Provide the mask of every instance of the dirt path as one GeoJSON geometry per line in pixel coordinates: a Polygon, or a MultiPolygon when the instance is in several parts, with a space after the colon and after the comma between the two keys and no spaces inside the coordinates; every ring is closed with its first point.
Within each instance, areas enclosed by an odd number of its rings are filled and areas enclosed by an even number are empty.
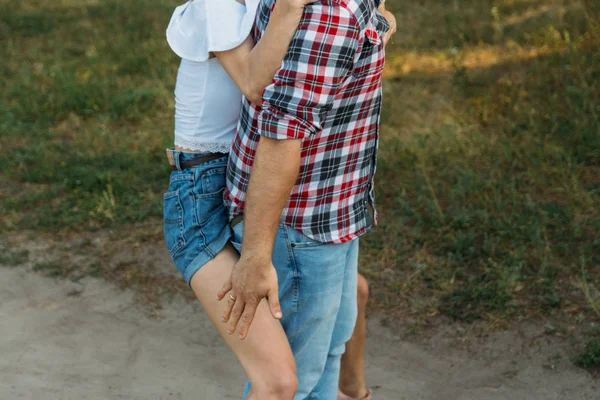
{"type": "MultiPolygon", "coordinates": [[[[208,399],[239,399],[244,379],[243,372],[217,336],[210,322],[197,304],[188,302],[177,296],[171,301],[165,302],[155,318],[150,318],[130,290],[122,290],[102,279],[88,277],[77,282],[43,277],[24,267],[12,268],[0,267],[0,399],[208,399]]],[[[488,337],[484,343],[473,345],[469,351],[458,351],[446,334],[441,334],[424,344],[414,344],[397,338],[392,331],[373,319],[370,323],[367,353],[367,380],[375,389],[375,398],[381,400],[501,400],[555,400],[599,400],[599,385],[586,373],[573,367],[555,338],[544,338],[534,346],[519,332],[498,333],[488,337]]]]}

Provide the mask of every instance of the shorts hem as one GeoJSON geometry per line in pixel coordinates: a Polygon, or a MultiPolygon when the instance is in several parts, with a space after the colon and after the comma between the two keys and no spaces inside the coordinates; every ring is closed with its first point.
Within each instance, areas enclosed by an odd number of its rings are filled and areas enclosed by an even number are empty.
{"type": "Polygon", "coordinates": [[[185,269],[183,273],[183,276],[189,287],[194,274],[200,270],[204,265],[215,258],[217,254],[221,252],[230,240],[232,238],[232,234],[228,224],[222,229],[217,238],[211,241],[193,260],[185,269]]]}

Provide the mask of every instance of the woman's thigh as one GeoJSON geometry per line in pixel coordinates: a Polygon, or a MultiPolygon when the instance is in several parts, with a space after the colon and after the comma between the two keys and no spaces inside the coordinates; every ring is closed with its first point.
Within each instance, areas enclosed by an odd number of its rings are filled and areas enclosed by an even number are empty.
{"type": "Polygon", "coordinates": [[[248,335],[245,340],[240,340],[237,335],[229,335],[227,331],[228,325],[220,321],[226,305],[226,299],[221,302],[216,299],[216,294],[230,274],[239,257],[238,253],[229,244],[217,257],[206,264],[192,277],[190,284],[200,302],[221,335],[240,361],[250,380],[253,384],[269,375],[272,371],[282,373],[286,372],[295,374],[295,364],[289,343],[280,322],[272,317],[266,300],[262,301],[257,311],[248,335]]]}

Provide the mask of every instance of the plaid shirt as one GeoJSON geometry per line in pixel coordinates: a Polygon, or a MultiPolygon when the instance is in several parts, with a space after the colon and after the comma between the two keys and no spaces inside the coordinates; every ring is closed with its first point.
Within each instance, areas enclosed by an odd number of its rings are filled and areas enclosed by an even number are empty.
{"type": "MultiPolygon", "coordinates": [[[[322,0],[306,7],[303,17],[285,58],[271,85],[264,92],[262,105],[257,106],[244,101],[237,132],[230,155],[224,199],[232,218],[243,213],[246,192],[257,145],[260,136],[278,139],[302,139],[299,175],[282,215],[282,222],[315,240],[325,243],[342,243],[354,239],[368,231],[376,221],[373,184],[378,143],[378,129],[381,106],[381,81],[385,58],[383,45],[380,38],[389,27],[385,19],[376,11],[379,0],[322,0]]],[[[253,34],[259,41],[267,25],[275,0],[261,0],[253,34]]]]}

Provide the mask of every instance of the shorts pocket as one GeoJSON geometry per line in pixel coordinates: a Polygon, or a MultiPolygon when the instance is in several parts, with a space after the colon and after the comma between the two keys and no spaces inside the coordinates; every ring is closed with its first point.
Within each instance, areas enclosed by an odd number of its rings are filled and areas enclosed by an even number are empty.
{"type": "Polygon", "coordinates": [[[163,197],[163,209],[164,231],[165,241],[170,254],[172,256],[185,245],[185,241],[183,231],[183,208],[181,203],[179,190],[165,193],[163,197]]]}
{"type": "Polygon", "coordinates": [[[226,166],[220,166],[201,171],[198,179],[199,189],[196,195],[197,198],[207,198],[221,196],[225,187],[226,181],[226,166]]]}
{"type": "Polygon", "coordinates": [[[194,204],[196,215],[196,220],[201,227],[217,213],[226,213],[223,199],[223,195],[225,187],[225,166],[220,166],[200,172],[194,191],[194,204]]]}
{"type": "Polygon", "coordinates": [[[196,219],[200,227],[204,226],[209,220],[214,217],[216,213],[221,213],[226,214],[225,206],[223,200],[223,189],[222,189],[213,196],[209,196],[195,195],[194,204],[196,215],[196,219]]]}

